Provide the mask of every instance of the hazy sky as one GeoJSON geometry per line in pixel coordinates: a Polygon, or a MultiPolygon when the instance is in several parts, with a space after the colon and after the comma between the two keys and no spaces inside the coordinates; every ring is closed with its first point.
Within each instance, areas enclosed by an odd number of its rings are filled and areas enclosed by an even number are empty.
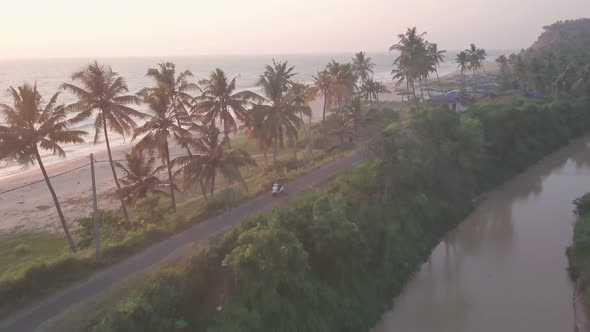
{"type": "Polygon", "coordinates": [[[487,49],[516,49],[528,47],[542,31],[542,26],[567,18],[590,17],[590,0],[355,0],[154,0],[0,0],[0,58],[86,56],[237,54],[331,53],[362,50],[371,51],[386,51],[395,40],[395,36],[410,26],[417,26],[420,30],[428,32],[429,40],[439,43],[440,47],[451,50],[465,48],[471,41],[487,49]]]}

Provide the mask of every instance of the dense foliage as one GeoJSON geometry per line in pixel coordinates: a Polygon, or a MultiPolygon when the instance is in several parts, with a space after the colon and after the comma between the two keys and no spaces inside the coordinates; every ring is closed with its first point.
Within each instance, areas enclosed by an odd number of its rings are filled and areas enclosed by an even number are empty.
{"type": "Polygon", "coordinates": [[[590,196],[590,192],[573,201],[575,207],[573,212],[579,217],[574,227],[573,243],[567,250],[567,254],[569,261],[569,271],[572,278],[577,283],[576,292],[581,291],[583,295],[583,299],[587,309],[590,302],[590,287],[588,286],[590,281],[590,196]]]}
{"type": "Polygon", "coordinates": [[[99,317],[89,329],[97,331],[367,331],[379,317],[393,296],[397,294],[443,234],[455,226],[471,209],[472,198],[484,189],[498,184],[590,127],[590,102],[586,99],[545,103],[515,99],[479,104],[463,115],[444,109],[428,109],[410,113],[400,122],[392,125],[373,144],[376,159],[334,182],[324,189],[308,195],[284,209],[251,217],[199,252],[182,271],[162,273],[144,289],[125,303],[99,317]]]}
{"type": "Polygon", "coordinates": [[[549,95],[554,97],[587,96],[590,92],[590,19],[583,19],[560,22],[544,27],[544,32],[532,47],[518,54],[512,54],[507,57],[502,55],[496,60],[500,67],[500,78],[501,88],[505,90],[516,89],[526,92],[533,92],[536,96],[549,95]]]}

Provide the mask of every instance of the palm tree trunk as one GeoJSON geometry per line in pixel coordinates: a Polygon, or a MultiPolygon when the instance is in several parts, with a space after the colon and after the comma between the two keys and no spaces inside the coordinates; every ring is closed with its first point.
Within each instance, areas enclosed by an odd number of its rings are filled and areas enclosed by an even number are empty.
{"type": "Polygon", "coordinates": [[[112,157],[108,135],[107,125],[105,116],[103,114],[103,126],[105,138],[109,160],[113,176],[118,192],[120,200],[123,213],[126,221],[129,222],[129,218],[126,206],[124,200],[123,194],[121,191],[121,187],[119,182],[117,176],[112,157]]]}
{"type": "Polygon", "coordinates": [[[427,91],[428,97],[431,99],[432,96],[431,95],[428,83],[428,78],[429,77],[425,76],[425,83],[427,91]]]}
{"type": "Polygon", "coordinates": [[[322,133],[323,139],[325,142],[326,136],[325,123],[327,104],[328,98],[328,94],[326,93],[324,93],[324,103],[323,107],[322,124],[322,133]]]}
{"type": "Polygon", "coordinates": [[[466,85],[464,72],[465,71],[461,70],[462,86],[463,93],[466,93],[466,85]]]}
{"type": "Polygon", "coordinates": [[[213,171],[211,184],[210,193],[212,195],[213,195],[215,186],[215,181],[216,175],[215,168],[213,171]]]}
{"type": "Polygon", "coordinates": [[[171,171],[171,166],[169,149],[167,141],[165,144],[165,150],[167,163],[167,167],[169,178],[170,191],[173,211],[176,212],[176,203],[174,189],[173,179],[171,171]]]}
{"type": "Polygon", "coordinates": [[[443,91],[442,86],[439,75],[438,71],[435,67],[435,70],[437,77],[438,82],[441,93],[441,94],[445,95],[443,94],[447,94],[443,91]]]}
{"type": "Polygon", "coordinates": [[[229,134],[226,130],[224,133],[224,135],[228,143],[228,148],[232,149],[231,148],[231,140],[229,138],[229,134]]]}
{"type": "Polygon", "coordinates": [[[422,102],[424,102],[423,86],[422,83],[422,77],[419,77],[419,83],[421,98],[422,102]]]}
{"type": "Polygon", "coordinates": [[[475,97],[476,91],[476,83],[475,74],[475,70],[473,70],[472,73],[472,77],[473,93],[475,97]]]}
{"type": "Polygon", "coordinates": [[[273,162],[273,166],[274,165],[276,164],[276,159],[278,144],[278,130],[279,129],[275,130],[274,141],[273,162]]]}
{"type": "Polygon", "coordinates": [[[263,148],[263,153],[265,162],[265,166],[268,167],[268,161],[267,152],[267,148],[265,145],[263,148]]]}
{"type": "Polygon", "coordinates": [[[310,163],[313,159],[313,154],[311,146],[311,137],[312,119],[312,113],[310,113],[309,119],[309,123],[307,133],[307,149],[309,157],[309,158],[310,163]]]}
{"type": "Polygon", "coordinates": [[[208,199],[206,191],[202,178],[199,178],[199,181],[203,197],[206,202],[208,199]]]}
{"type": "Polygon", "coordinates": [[[76,251],[75,245],[71,236],[63,214],[61,208],[58,198],[54,190],[47,173],[44,166],[40,155],[37,148],[35,146],[35,152],[38,164],[42,172],[47,185],[54,201],[54,204],[56,208],[68,243],[72,252],[75,253],[76,251]]]}

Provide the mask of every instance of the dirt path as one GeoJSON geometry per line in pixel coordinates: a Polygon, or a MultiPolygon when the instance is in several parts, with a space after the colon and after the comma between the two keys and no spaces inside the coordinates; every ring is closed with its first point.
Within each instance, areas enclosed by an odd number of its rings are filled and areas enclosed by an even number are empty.
{"type": "Polygon", "coordinates": [[[178,249],[190,244],[203,243],[213,236],[238,223],[246,216],[261,210],[271,208],[313,187],[321,184],[368,158],[369,154],[368,150],[364,149],[350,156],[330,163],[287,184],[285,195],[279,199],[266,195],[261,195],[242,204],[229,211],[195,225],[182,232],[154,245],[135,255],[107,269],[97,273],[92,277],[47,299],[33,307],[25,310],[15,315],[0,325],[0,331],[32,331],[48,320],[66,310],[71,306],[92,298],[97,295],[110,289],[113,285],[123,281],[129,276],[141,271],[145,271],[154,265],[164,260],[172,253],[178,249]]]}

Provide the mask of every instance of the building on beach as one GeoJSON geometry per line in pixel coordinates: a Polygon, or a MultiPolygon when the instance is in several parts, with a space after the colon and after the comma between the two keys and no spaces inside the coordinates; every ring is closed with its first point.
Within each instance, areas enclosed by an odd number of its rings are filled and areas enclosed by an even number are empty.
{"type": "Polygon", "coordinates": [[[452,91],[442,95],[431,95],[430,102],[435,105],[446,105],[450,109],[456,112],[462,112],[467,110],[469,105],[473,104],[473,97],[461,92],[452,91]]]}

